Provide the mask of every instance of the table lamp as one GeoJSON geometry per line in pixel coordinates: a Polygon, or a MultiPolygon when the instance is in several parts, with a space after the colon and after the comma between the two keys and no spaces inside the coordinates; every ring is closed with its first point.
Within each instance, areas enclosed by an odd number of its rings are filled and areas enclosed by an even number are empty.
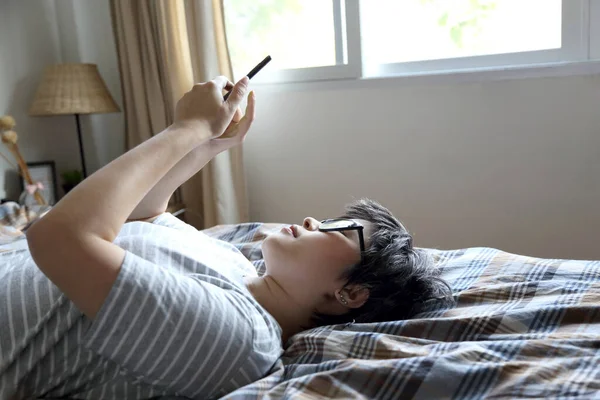
{"type": "Polygon", "coordinates": [[[80,155],[84,178],[87,177],[86,166],[81,133],[80,115],[119,112],[120,110],[107,88],[95,64],[58,64],[47,67],[44,74],[29,111],[30,116],[45,116],[73,114],[75,116],[79,143],[80,155]]]}

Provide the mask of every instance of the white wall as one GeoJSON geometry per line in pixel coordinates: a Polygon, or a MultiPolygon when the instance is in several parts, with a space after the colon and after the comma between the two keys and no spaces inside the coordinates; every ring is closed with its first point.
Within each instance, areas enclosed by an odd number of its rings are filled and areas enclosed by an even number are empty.
{"type": "MultiPolygon", "coordinates": [[[[58,28],[61,45],[61,54],[63,62],[81,62],[97,64],[99,71],[115,101],[122,108],[122,98],[116,48],[114,40],[108,0],[56,0],[58,28]]],[[[124,150],[124,112],[115,113],[81,116],[84,147],[88,174],[93,172],[120,155],[124,150]]]]}
{"type": "Polygon", "coordinates": [[[307,215],[323,218],[339,215],[343,204],[363,195],[378,200],[391,209],[414,233],[418,246],[453,248],[476,246],[491,246],[514,252],[547,257],[600,259],[600,76],[581,76],[477,83],[436,84],[410,84],[410,79],[367,81],[344,84],[317,84],[274,87],[256,87],[258,106],[256,123],[246,142],[245,153],[252,215],[253,220],[298,222],[307,215]]]}
{"type": "MultiPolygon", "coordinates": [[[[34,118],[28,116],[27,111],[33,98],[39,80],[46,65],[60,62],[60,49],[54,4],[54,0],[2,0],[0,4],[0,48],[2,52],[0,59],[0,115],[9,114],[14,116],[17,122],[15,129],[19,135],[18,145],[27,162],[36,161],[55,160],[59,169],[75,167],[77,160],[77,145],[70,130],[74,124],[68,117],[34,118]]],[[[19,193],[19,178],[15,171],[4,159],[0,159],[0,197],[16,198],[19,193]]],[[[0,150],[11,160],[15,160],[5,147],[1,145],[0,150]]]]}
{"type": "MultiPolygon", "coordinates": [[[[600,77],[583,76],[474,83],[424,84],[408,79],[256,88],[258,104],[257,121],[246,142],[245,152],[252,220],[298,222],[307,215],[323,218],[339,214],[344,203],[365,195],[385,203],[414,232],[417,245],[444,248],[491,246],[518,253],[546,257],[600,259],[600,77]]],[[[25,113],[44,65],[55,61],[80,61],[97,63],[116,101],[121,104],[118,72],[107,0],[56,0],[34,0],[2,0],[0,4],[0,113],[11,113],[17,118],[23,151],[28,161],[55,159],[60,169],[79,167],[74,123],[70,117],[30,118],[25,113]]],[[[84,118],[86,154],[92,170],[121,154],[123,143],[123,113],[84,118]]],[[[0,174],[0,195],[5,185],[0,174]]],[[[0,159],[0,170],[7,168],[0,159]]]]}
{"type": "MultiPolygon", "coordinates": [[[[110,22],[109,1],[39,0],[1,0],[0,5],[0,48],[2,52],[0,59],[0,115],[11,114],[16,118],[20,150],[27,162],[52,160],[56,162],[57,172],[73,169],[80,169],[79,152],[74,117],[65,116],[34,118],[26,114],[46,65],[63,62],[88,62],[98,64],[100,71],[117,103],[121,105],[120,86],[115,47],[110,22]]],[[[123,117],[120,113],[89,116],[82,116],[83,133],[88,171],[92,172],[122,153],[124,145],[123,132],[123,117]]],[[[18,179],[12,167],[0,158],[0,197],[16,198],[18,194],[18,179]]],[[[2,147],[2,151],[8,155],[7,150],[2,147]]]]}

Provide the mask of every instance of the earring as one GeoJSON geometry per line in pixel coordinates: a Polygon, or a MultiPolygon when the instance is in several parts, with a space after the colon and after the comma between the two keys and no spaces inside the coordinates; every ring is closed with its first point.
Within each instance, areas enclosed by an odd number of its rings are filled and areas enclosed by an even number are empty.
{"type": "Polygon", "coordinates": [[[347,300],[345,299],[343,294],[341,292],[340,294],[340,300],[342,303],[343,304],[347,306],[348,304],[347,300]]]}

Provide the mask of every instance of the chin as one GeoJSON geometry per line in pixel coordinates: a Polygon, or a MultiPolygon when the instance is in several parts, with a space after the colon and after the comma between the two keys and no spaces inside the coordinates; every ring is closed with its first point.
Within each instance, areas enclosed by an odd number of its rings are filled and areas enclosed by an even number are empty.
{"type": "Polygon", "coordinates": [[[264,239],[261,249],[262,251],[262,256],[265,261],[266,266],[269,264],[268,259],[269,261],[272,257],[274,252],[276,252],[277,243],[276,242],[276,237],[275,239],[273,234],[264,239]]]}
{"type": "Polygon", "coordinates": [[[263,253],[267,249],[272,250],[281,248],[282,250],[285,246],[288,238],[280,232],[276,232],[267,236],[264,240],[262,245],[263,253]]]}
{"type": "Polygon", "coordinates": [[[264,240],[261,247],[263,254],[268,251],[272,247],[274,243],[273,242],[277,240],[274,234],[270,234],[272,235],[267,236],[264,240]]]}
{"type": "Polygon", "coordinates": [[[265,266],[268,273],[273,273],[273,266],[279,265],[283,264],[279,261],[282,261],[286,259],[285,254],[285,248],[280,237],[276,234],[267,237],[264,241],[262,245],[262,255],[265,262],[265,266]]]}

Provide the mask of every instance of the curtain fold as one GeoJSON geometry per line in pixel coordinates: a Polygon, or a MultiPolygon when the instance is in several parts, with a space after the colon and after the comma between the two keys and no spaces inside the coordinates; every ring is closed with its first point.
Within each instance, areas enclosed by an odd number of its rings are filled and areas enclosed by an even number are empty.
{"type": "MultiPolygon", "coordinates": [[[[126,120],[126,148],[130,149],[160,131],[172,123],[176,101],[197,82],[207,81],[218,75],[225,75],[231,79],[232,73],[224,22],[223,4],[221,0],[157,0],[153,1],[135,0],[111,0],[111,10],[120,68],[126,120]]],[[[230,224],[248,221],[248,208],[242,146],[219,155],[201,171],[180,187],[173,201],[185,204],[187,222],[200,229],[220,224],[230,224]]]]}

